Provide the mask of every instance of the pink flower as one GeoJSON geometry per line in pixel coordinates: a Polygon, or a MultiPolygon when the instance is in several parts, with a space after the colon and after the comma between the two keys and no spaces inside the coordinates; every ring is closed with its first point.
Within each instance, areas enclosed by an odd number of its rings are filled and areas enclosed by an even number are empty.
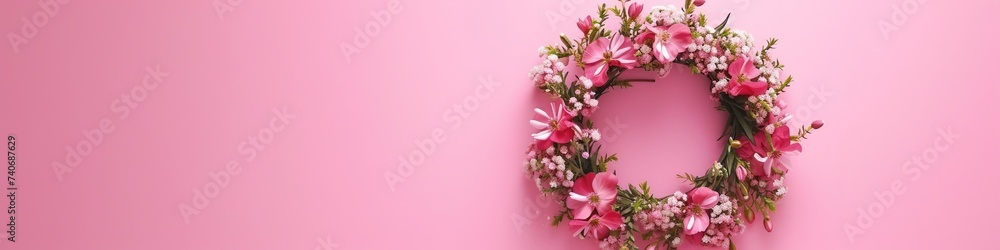
{"type": "Polygon", "coordinates": [[[695,6],[699,6],[699,7],[705,4],[706,1],[704,0],[695,0],[694,3],[695,6]]]}
{"type": "Polygon", "coordinates": [[[574,184],[573,189],[569,194],[566,201],[567,207],[571,209],[571,213],[575,219],[584,219],[589,217],[596,208],[598,214],[605,214],[612,211],[612,205],[615,201],[617,196],[617,178],[614,174],[607,172],[596,173],[589,173],[577,179],[574,184]]]}
{"type": "Polygon", "coordinates": [[[595,215],[588,219],[584,220],[571,220],[569,223],[570,229],[574,232],[574,236],[582,235],[586,236],[589,235],[598,239],[603,239],[608,237],[611,231],[620,228],[623,223],[622,217],[618,212],[612,211],[601,216],[595,215]]]}
{"type": "Polygon", "coordinates": [[[784,125],[776,128],[771,136],[770,144],[764,131],[757,133],[754,137],[756,144],[750,145],[746,137],[739,140],[747,146],[737,149],[738,156],[749,161],[751,166],[752,173],[757,176],[766,177],[771,177],[772,167],[782,171],[787,171],[789,164],[787,159],[782,156],[788,152],[800,152],[802,149],[800,144],[791,142],[790,135],[790,130],[788,126],[784,125]]]}
{"type": "Polygon", "coordinates": [[[586,18],[580,19],[577,23],[578,28],[586,35],[589,31],[592,28],[593,24],[592,18],[588,15],[586,18]]]}
{"type": "Polygon", "coordinates": [[[634,19],[638,18],[638,17],[642,11],[644,6],[643,5],[636,2],[633,2],[628,8],[627,13],[630,18],[634,19]]]}
{"type": "Polygon", "coordinates": [[[707,210],[715,206],[719,200],[719,196],[717,192],[707,187],[699,187],[689,192],[688,195],[690,198],[686,217],[683,222],[686,235],[691,235],[703,232],[708,228],[710,222],[710,218],[707,210]]]}
{"type": "Polygon", "coordinates": [[[729,65],[728,70],[730,77],[731,77],[729,86],[731,86],[728,92],[731,96],[735,97],[740,95],[747,96],[754,96],[766,93],[768,87],[766,82],[756,81],[750,81],[761,75],[761,72],[757,69],[752,60],[745,56],[741,56],[735,60],[729,65]]]}
{"type": "MultiPolygon", "coordinates": [[[[630,69],[634,67],[637,63],[632,42],[625,38],[621,37],[614,37],[610,39],[602,37],[597,39],[586,47],[582,60],[585,65],[585,76],[590,79],[594,85],[599,87],[605,85],[608,78],[607,73],[610,66],[615,66],[630,69]]],[[[589,88],[592,86],[584,86],[589,88]]]]}
{"type": "Polygon", "coordinates": [[[545,150],[550,147],[553,143],[567,143],[575,137],[575,131],[579,129],[576,124],[572,123],[573,116],[565,106],[561,103],[558,104],[550,103],[552,115],[551,116],[544,111],[538,108],[534,111],[548,120],[544,122],[531,119],[530,124],[537,129],[543,129],[543,131],[530,135],[537,140],[536,144],[539,150],[545,150]]]}
{"type": "Polygon", "coordinates": [[[665,64],[673,62],[679,53],[683,51],[694,42],[690,29],[686,24],[680,23],[666,27],[661,25],[657,26],[646,24],[647,31],[637,36],[636,41],[643,43],[647,40],[653,39],[653,44],[652,49],[656,57],[661,63],[665,64]]]}

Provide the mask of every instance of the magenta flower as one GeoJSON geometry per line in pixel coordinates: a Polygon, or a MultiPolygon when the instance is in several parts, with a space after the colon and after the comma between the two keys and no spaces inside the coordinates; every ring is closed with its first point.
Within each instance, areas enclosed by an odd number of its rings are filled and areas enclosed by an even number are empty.
{"type": "Polygon", "coordinates": [[[750,81],[762,75],[761,73],[750,59],[745,56],[741,56],[732,62],[728,67],[728,71],[731,78],[729,84],[730,88],[728,92],[732,97],[741,96],[754,96],[766,93],[768,87],[766,82],[756,81],[750,81]]]}
{"type": "Polygon", "coordinates": [[[824,124],[825,123],[821,120],[816,120],[811,123],[811,128],[813,129],[817,129],[821,128],[824,124]]]}
{"type": "Polygon", "coordinates": [[[776,128],[771,136],[770,144],[764,131],[757,133],[754,137],[756,144],[750,145],[746,137],[739,140],[747,146],[737,149],[738,156],[749,161],[751,166],[751,170],[754,175],[762,177],[770,177],[772,172],[772,167],[781,171],[787,171],[789,165],[787,158],[783,157],[785,153],[792,152],[799,152],[803,149],[800,144],[791,142],[790,135],[790,128],[784,125],[776,128]]]}
{"type": "Polygon", "coordinates": [[[708,227],[710,222],[710,218],[707,211],[716,205],[719,200],[719,196],[717,192],[707,187],[700,187],[693,190],[688,193],[689,198],[689,202],[687,211],[687,215],[683,222],[684,226],[684,230],[687,235],[693,235],[705,231],[708,227]]]}
{"type": "Polygon", "coordinates": [[[571,209],[571,213],[575,219],[585,219],[591,216],[596,208],[598,214],[603,215],[612,211],[612,205],[615,201],[617,196],[617,178],[614,174],[607,172],[596,173],[589,173],[577,179],[574,184],[573,189],[569,194],[566,201],[567,207],[571,209]]]}
{"type": "MultiPolygon", "coordinates": [[[[635,56],[635,51],[632,43],[627,38],[621,37],[614,37],[610,39],[602,37],[587,45],[583,55],[582,61],[585,65],[585,76],[592,81],[594,85],[599,87],[605,85],[608,78],[607,74],[609,67],[614,66],[629,69],[633,68],[637,63],[635,56]]],[[[589,85],[584,87],[590,88],[589,85]]]]}
{"type": "Polygon", "coordinates": [[[647,31],[637,36],[635,41],[642,42],[649,40],[653,40],[652,49],[654,54],[658,61],[664,64],[670,63],[674,61],[679,53],[683,52],[686,48],[694,42],[690,29],[687,25],[680,23],[666,27],[661,25],[657,26],[646,24],[647,31]]]}
{"type": "Polygon", "coordinates": [[[574,236],[582,235],[586,236],[589,235],[597,239],[603,239],[608,237],[611,231],[620,228],[623,223],[624,223],[621,215],[618,212],[613,211],[599,216],[595,215],[588,219],[584,220],[571,220],[569,223],[570,229],[574,232],[574,236]]]}
{"type": "Polygon", "coordinates": [[[547,114],[546,112],[538,108],[534,111],[548,120],[544,122],[535,120],[530,120],[530,124],[537,129],[543,129],[541,132],[530,135],[537,140],[536,144],[539,150],[545,150],[554,143],[567,143],[575,137],[575,131],[579,129],[576,124],[572,123],[573,116],[565,106],[561,103],[558,104],[550,103],[552,115],[547,114]]]}
{"type": "Polygon", "coordinates": [[[593,24],[592,18],[588,15],[585,19],[580,19],[577,23],[578,28],[586,35],[589,31],[592,28],[593,24]]]}
{"type": "Polygon", "coordinates": [[[631,18],[634,19],[638,18],[642,11],[644,6],[643,5],[636,2],[634,2],[628,7],[627,11],[627,15],[631,18]]]}

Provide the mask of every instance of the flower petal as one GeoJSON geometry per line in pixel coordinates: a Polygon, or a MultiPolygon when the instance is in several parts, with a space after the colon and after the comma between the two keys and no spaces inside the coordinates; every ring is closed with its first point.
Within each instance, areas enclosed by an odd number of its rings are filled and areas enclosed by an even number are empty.
{"type": "Polygon", "coordinates": [[[748,79],[751,79],[759,77],[761,73],[757,68],[754,63],[753,61],[748,58],[747,58],[742,66],[741,70],[740,68],[742,74],[746,75],[748,79]]]}
{"type": "Polygon", "coordinates": [[[583,205],[578,208],[574,209],[570,209],[574,219],[576,219],[580,220],[589,218],[593,213],[594,209],[594,207],[588,202],[584,202],[583,205]]]}
{"type": "Polygon", "coordinates": [[[655,33],[648,31],[644,31],[635,37],[635,43],[639,43],[641,44],[655,39],[655,33]]]}
{"type": "Polygon", "coordinates": [[[531,125],[533,127],[537,129],[543,129],[548,128],[549,125],[546,123],[534,120],[530,120],[529,122],[531,125]]]}
{"type": "Polygon", "coordinates": [[[802,151],[802,147],[801,144],[797,143],[793,143],[783,148],[778,149],[785,152],[800,152],[802,151]]]}
{"type": "Polygon", "coordinates": [[[767,92],[767,83],[758,81],[753,81],[749,82],[740,83],[743,87],[741,95],[754,96],[763,94],[767,92]]]}
{"type": "Polygon", "coordinates": [[[662,33],[666,31],[668,27],[660,25],[653,25],[648,23],[644,25],[649,31],[655,33],[654,35],[657,34],[662,33]]]}
{"type": "Polygon", "coordinates": [[[560,129],[553,132],[549,139],[556,143],[564,144],[570,142],[574,138],[575,134],[574,130],[572,128],[572,124],[560,124],[560,129]]]}
{"type": "Polygon", "coordinates": [[[548,140],[551,136],[553,132],[553,130],[549,129],[548,130],[544,130],[537,133],[535,133],[531,135],[534,139],[541,140],[548,140]]]}
{"type": "Polygon", "coordinates": [[[534,111],[538,114],[544,117],[549,120],[553,119],[544,111],[539,108],[535,108],[534,111]]]}
{"type": "Polygon", "coordinates": [[[618,178],[613,174],[609,172],[602,172],[597,174],[596,175],[593,184],[594,191],[602,198],[607,197],[616,197],[617,193],[618,178]]]}
{"type": "Polygon", "coordinates": [[[742,94],[741,92],[744,92],[744,88],[743,85],[733,80],[730,84],[731,87],[729,88],[728,93],[730,96],[734,97],[738,96],[742,94]]]}
{"type": "Polygon", "coordinates": [[[744,66],[748,60],[745,56],[740,56],[742,57],[737,57],[728,67],[728,72],[734,83],[736,81],[738,76],[743,73],[742,70],[744,66]]]}
{"type": "Polygon", "coordinates": [[[659,62],[664,63],[669,63],[673,61],[674,59],[664,42],[660,41],[656,41],[653,45],[653,50],[654,54],[659,62]]]}
{"type": "Polygon", "coordinates": [[[616,200],[615,201],[615,197],[610,197],[600,196],[601,200],[598,203],[596,207],[598,214],[605,214],[613,211],[612,206],[616,200]]]}
{"type": "Polygon", "coordinates": [[[583,233],[589,223],[588,221],[582,220],[572,220],[568,222],[570,229],[575,232],[571,235],[574,237],[577,237],[583,233]]]}
{"type": "Polygon", "coordinates": [[[759,162],[765,162],[767,161],[769,157],[763,156],[759,153],[755,153],[753,156],[755,157],[753,158],[759,162]]]}
{"type": "Polygon", "coordinates": [[[544,151],[551,147],[553,143],[551,140],[537,140],[536,143],[536,148],[541,151],[544,151]]]}
{"type": "Polygon", "coordinates": [[[585,65],[585,71],[586,77],[592,80],[594,86],[598,86],[599,87],[605,85],[607,80],[607,72],[608,68],[607,67],[606,62],[601,61],[598,63],[585,65]]]}
{"type": "Polygon", "coordinates": [[[694,214],[689,214],[684,220],[684,230],[687,235],[691,235],[703,232],[707,229],[709,222],[710,218],[705,212],[696,215],[694,214]]]}
{"type": "Polygon", "coordinates": [[[596,175],[593,173],[588,173],[576,179],[573,186],[572,191],[573,192],[586,196],[594,193],[593,183],[596,175]]]}
{"type": "Polygon", "coordinates": [[[608,237],[610,233],[611,230],[605,227],[599,226],[597,227],[592,229],[593,234],[592,235],[597,239],[601,240],[608,237]]]}
{"type": "Polygon", "coordinates": [[[669,27],[666,31],[670,34],[670,38],[668,42],[678,49],[674,53],[679,53],[685,49],[694,42],[690,29],[686,24],[674,24],[669,27]]]}
{"type": "Polygon", "coordinates": [[[603,226],[608,228],[612,230],[620,228],[624,222],[622,217],[619,212],[613,211],[604,214],[601,218],[599,224],[603,226]]]}
{"type": "Polygon", "coordinates": [[[763,166],[764,175],[768,177],[770,177],[772,172],[772,169],[774,161],[774,157],[771,157],[764,161],[763,166]]]}
{"type": "Polygon", "coordinates": [[[692,204],[696,204],[700,207],[704,209],[709,209],[715,206],[718,201],[719,197],[718,193],[710,188],[704,187],[699,187],[689,192],[690,200],[692,204]]]}
{"type": "Polygon", "coordinates": [[[789,157],[781,156],[783,157],[779,157],[775,160],[777,161],[774,165],[773,167],[783,172],[787,172],[788,170],[788,166],[790,166],[790,162],[789,157]]]}
{"type": "Polygon", "coordinates": [[[597,39],[593,42],[587,45],[582,60],[586,64],[590,64],[598,62],[604,59],[603,53],[607,50],[610,41],[606,38],[602,37],[597,39]]]}

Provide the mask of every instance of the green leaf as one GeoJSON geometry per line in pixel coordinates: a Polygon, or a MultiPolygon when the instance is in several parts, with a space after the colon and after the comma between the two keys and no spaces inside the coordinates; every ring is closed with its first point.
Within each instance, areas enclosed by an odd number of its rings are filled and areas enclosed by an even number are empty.
{"type": "Polygon", "coordinates": [[[745,136],[751,144],[755,144],[753,133],[753,128],[749,126],[748,122],[743,120],[744,119],[741,119],[737,121],[739,121],[741,125],[740,126],[745,136]]]}
{"type": "Polygon", "coordinates": [[[736,117],[734,115],[730,113],[730,114],[720,136],[717,140],[720,140],[725,137],[729,128],[733,126],[735,122],[734,118],[736,117]]]}
{"type": "Polygon", "coordinates": [[[558,215],[554,217],[551,225],[554,226],[558,226],[559,223],[563,220],[565,213],[559,213],[558,215]]]}
{"type": "Polygon", "coordinates": [[[775,202],[772,200],[768,198],[764,198],[764,203],[769,210],[772,211],[776,211],[776,209],[775,202]]]}
{"type": "Polygon", "coordinates": [[[725,27],[727,24],[730,17],[731,13],[729,13],[724,20],[724,21],[717,26],[715,28],[716,31],[720,31],[725,28],[725,27]]]}

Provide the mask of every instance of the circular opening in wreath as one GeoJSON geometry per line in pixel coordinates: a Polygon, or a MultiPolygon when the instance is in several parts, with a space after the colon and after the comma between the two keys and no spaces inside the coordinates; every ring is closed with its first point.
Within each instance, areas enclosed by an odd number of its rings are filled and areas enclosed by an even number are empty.
{"type": "Polygon", "coordinates": [[[597,144],[603,146],[601,151],[617,153],[619,160],[608,165],[610,171],[616,171],[621,184],[637,184],[647,180],[651,185],[652,192],[669,193],[687,186],[677,177],[677,173],[701,173],[717,159],[728,138],[719,139],[728,114],[717,109],[720,102],[710,99],[709,81],[704,75],[690,73],[689,67],[675,64],[670,74],[662,78],[651,72],[632,70],[623,74],[622,79],[655,79],[655,82],[635,82],[633,87],[626,89],[614,89],[600,97],[601,106],[594,114],[595,127],[600,129],[603,139],[597,144]]]}

